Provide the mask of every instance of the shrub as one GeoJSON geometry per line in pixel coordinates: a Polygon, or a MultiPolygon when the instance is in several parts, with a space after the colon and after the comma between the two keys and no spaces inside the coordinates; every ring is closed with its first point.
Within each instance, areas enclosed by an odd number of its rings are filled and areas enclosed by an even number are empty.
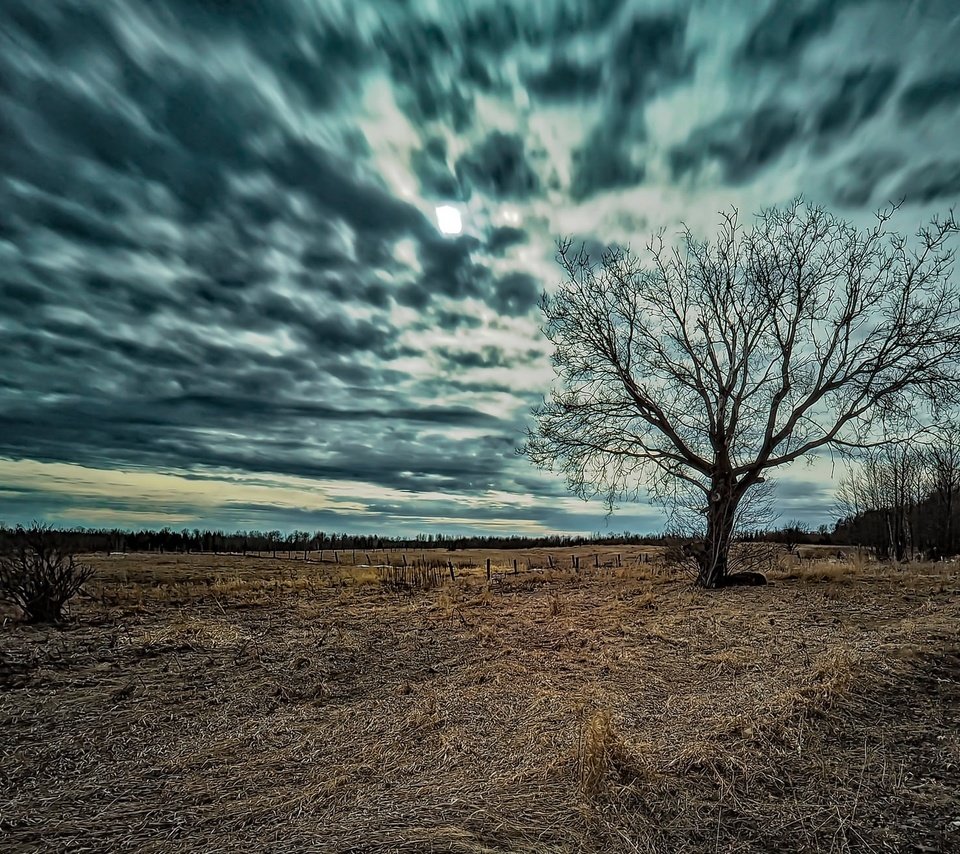
{"type": "Polygon", "coordinates": [[[50,526],[35,523],[29,528],[18,527],[0,555],[0,601],[19,606],[30,623],[54,623],[62,620],[65,605],[93,575],[94,569],[77,561],[74,554],[64,546],[62,540],[50,526]]]}

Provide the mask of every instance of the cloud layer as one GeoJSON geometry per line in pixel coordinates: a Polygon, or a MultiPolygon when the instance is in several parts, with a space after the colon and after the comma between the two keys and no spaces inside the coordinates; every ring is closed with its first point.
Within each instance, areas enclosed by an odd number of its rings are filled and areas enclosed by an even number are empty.
{"type": "MultiPolygon", "coordinates": [[[[550,383],[549,352],[538,334],[537,297],[554,283],[553,241],[564,234],[602,246],[686,221],[707,230],[719,208],[735,202],[747,211],[803,193],[859,219],[890,199],[903,198],[906,225],[960,198],[960,67],[954,51],[960,20],[951,0],[737,3],[558,0],[544,3],[258,0],[235,5],[214,0],[5,0],[0,11],[0,336],[0,518],[12,521],[43,515],[79,522],[195,521],[208,524],[413,530],[486,528],[587,531],[606,525],[599,507],[570,502],[558,482],[534,472],[514,454],[530,409],[550,383]],[[440,235],[432,213],[441,202],[460,206],[466,230],[456,238],[440,235]],[[149,475],[168,492],[144,508],[136,478],[149,475]],[[219,486],[185,491],[177,477],[219,486]],[[110,500],[88,484],[113,483],[110,500]]],[[[823,494],[786,492],[789,515],[823,522],[833,514],[823,494]]],[[[658,514],[641,506],[612,521],[615,528],[657,528],[658,514]]]]}

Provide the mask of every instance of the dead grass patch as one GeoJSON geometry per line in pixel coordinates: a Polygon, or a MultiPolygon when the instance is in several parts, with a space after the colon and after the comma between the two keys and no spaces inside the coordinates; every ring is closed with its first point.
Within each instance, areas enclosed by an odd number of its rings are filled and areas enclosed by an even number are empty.
{"type": "Polygon", "coordinates": [[[825,584],[785,572],[775,587],[702,593],[642,562],[611,567],[602,554],[598,571],[530,570],[505,559],[488,585],[482,559],[433,590],[385,589],[370,567],[240,558],[118,557],[91,597],[77,603],[78,622],[60,630],[6,623],[0,630],[0,823],[12,851],[87,849],[118,851],[432,851],[581,854],[621,851],[819,851],[951,850],[960,786],[960,674],[956,627],[960,614],[960,580],[951,566],[921,566],[914,575],[869,565],[825,584]]]}
{"type": "Polygon", "coordinates": [[[584,723],[578,744],[577,763],[580,789],[587,796],[593,798],[624,786],[633,786],[652,777],[652,771],[644,762],[638,747],[629,745],[614,725],[611,712],[605,708],[593,712],[584,723]]]}

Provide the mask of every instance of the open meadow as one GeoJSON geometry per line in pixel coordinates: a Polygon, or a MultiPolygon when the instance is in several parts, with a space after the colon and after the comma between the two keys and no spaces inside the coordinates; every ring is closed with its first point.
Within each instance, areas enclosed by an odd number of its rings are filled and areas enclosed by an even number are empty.
{"type": "MultiPolygon", "coordinates": [[[[955,563],[890,567],[844,558],[785,564],[768,586],[704,592],[659,560],[654,549],[614,547],[510,552],[410,552],[407,579],[381,567],[348,565],[354,555],[266,556],[153,554],[88,556],[99,573],[72,607],[65,628],[28,626],[4,610],[0,632],[0,831],[4,851],[498,852],[960,852],[960,573],[955,563]]],[[[359,563],[403,562],[400,554],[356,555],[359,563]]]]}

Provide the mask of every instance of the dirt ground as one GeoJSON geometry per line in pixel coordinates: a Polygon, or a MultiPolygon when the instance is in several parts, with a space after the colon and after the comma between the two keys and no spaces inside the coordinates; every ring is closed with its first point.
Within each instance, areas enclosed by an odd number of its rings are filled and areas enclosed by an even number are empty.
{"type": "Polygon", "coordinates": [[[87,559],[101,570],[62,628],[30,627],[0,612],[0,848],[5,851],[218,852],[564,852],[960,852],[960,572],[955,564],[893,568],[860,563],[808,562],[775,573],[773,586],[703,592],[637,548],[557,550],[551,569],[545,553],[495,553],[488,584],[483,553],[410,553],[436,570],[410,578],[431,589],[399,589],[384,582],[386,570],[327,562],[237,555],[99,555],[87,559]],[[570,569],[574,552],[582,556],[579,574],[570,569]],[[455,561],[455,582],[440,569],[455,561]]]}

